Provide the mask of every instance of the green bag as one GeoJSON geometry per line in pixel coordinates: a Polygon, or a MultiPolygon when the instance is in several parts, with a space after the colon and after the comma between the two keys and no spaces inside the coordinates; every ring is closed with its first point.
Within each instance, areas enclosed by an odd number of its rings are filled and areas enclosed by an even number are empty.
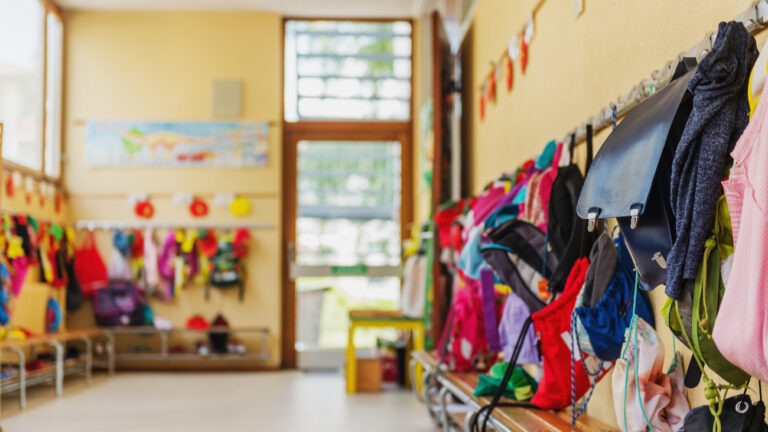
{"type": "MultiPolygon", "coordinates": [[[[513,373],[505,390],[503,396],[518,401],[527,401],[532,398],[537,388],[537,383],[521,366],[514,366],[513,373]]],[[[502,378],[506,370],[509,366],[508,362],[501,362],[495,364],[490,371],[490,375],[483,374],[479,376],[478,383],[473,394],[475,397],[494,396],[502,383],[502,378]]]]}
{"type": "MultiPolygon", "coordinates": [[[[666,323],[676,337],[692,350],[695,359],[700,366],[706,366],[734,387],[743,387],[748,383],[750,376],[724,358],[712,339],[712,331],[725,288],[721,275],[721,262],[733,254],[734,250],[730,216],[724,194],[718,201],[713,233],[706,241],[702,264],[699,269],[695,282],[686,286],[683,298],[679,301],[668,299],[662,310],[666,323]]],[[[705,380],[710,381],[704,372],[702,368],[705,380]]]]}

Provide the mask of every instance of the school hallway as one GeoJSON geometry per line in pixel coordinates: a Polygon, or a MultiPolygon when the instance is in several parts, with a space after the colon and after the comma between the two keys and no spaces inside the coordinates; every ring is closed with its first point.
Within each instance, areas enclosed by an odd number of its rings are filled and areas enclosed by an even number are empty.
{"type": "Polygon", "coordinates": [[[158,431],[208,432],[218,430],[231,432],[244,431],[386,431],[419,432],[436,430],[432,424],[424,406],[407,390],[384,391],[376,394],[358,394],[350,398],[345,394],[342,374],[329,372],[183,373],[125,373],[109,377],[96,375],[88,388],[79,378],[67,381],[62,398],[56,399],[50,386],[37,387],[26,411],[20,415],[17,402],[12,396],[3,398],[3,432],[45,431],[68,432],[151,432],[158,431]]]}

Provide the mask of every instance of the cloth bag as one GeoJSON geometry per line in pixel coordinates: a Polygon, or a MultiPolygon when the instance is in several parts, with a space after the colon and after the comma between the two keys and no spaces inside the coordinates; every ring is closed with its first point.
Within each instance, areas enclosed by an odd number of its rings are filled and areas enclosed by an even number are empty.
{"type": "Polygon", "coordinates": [[[655,432],[678,432],[683,425],[683,421],[690,408],[684,393],[682,362],[679,354],[675,353],[675,360],[666,374],[662,371],[665,353],[663,345],[652,326],[638,317],[636,328],[636,342],[631,332],[624,348],[624,356],[617,361],[612,376],[613,400],[617,423],[623,432],[645,432],[647,428],[646,418],[655,432]]]}
{"type": "Polygon", "coordinates": [[[83,294],[87,296],[91,296],[98,290],[106,287],[108,283],[107,268],[96,246],[94,236],[92,232],[88,232],[79,248],[75,250],[74,261],[74,268],[75,274],[80,284],[83,294]]]}
{"type": "MultiPolygon", "coordinates": [[[[620,233],[613,241],[607,234],[602,234],[594,244],[590,257],[591,264],[586,276],[585,283],[577,299],[573,320],[574,332],[581,350],[602,360],[613,361],[619,358],[624,341],[625,332],[632,320],[633,287],[633,261],[620,233]]],[[[639,292],[636,310],[637,315],[653,326],[654,320],[652,306],[645,292],[639,292]]]]}
{"type": "MultiPolygon", "coordinates": [[[[542,375],[537,392],[531,400],[531,404],[542,409],[560,410],[570,406],[573,390],[578,401],[591,387],[591,381],[586,369],[593,371],[597,369],[597,362],[586,367],[583,361],[590,361],[589,357],[577,353],[578,359],[574,365],[575,381],[573,389],[570,376],[572,356],[570,338],[566,339],[571,327],[571,318],[577,297],[584,282],[589,264],[587,258],[581,258],[575,263],[562,294],[541,310],[532,314],[533,326],[538,337],[542,356],[542,375]]],[[[607,370],[600,371],[600,376],[604,375],[607,370]]]]}

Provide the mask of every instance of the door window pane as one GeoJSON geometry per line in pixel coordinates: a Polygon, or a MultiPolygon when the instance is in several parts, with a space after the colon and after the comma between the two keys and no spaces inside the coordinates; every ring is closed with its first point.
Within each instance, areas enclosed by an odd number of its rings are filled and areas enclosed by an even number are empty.
{"type": "Polygon", "coordinates": [[[0,120],[3,124],[3,158],[37,170],[41,170],[43,129],[42,119],[43,109],[43,61],[44,55],[43,30],[45,14],[41,1],[36,0],[0,0],[0,120]]]}
{"type": "Polygon", "coordinates": [[[340,266],[363,264],[370,266],[399,265],[400,258],[400,144],[396,142],[357,142],[303,141],[298,144],[298,208],[297,231],[298,265],[336,265],[340,266]]]}

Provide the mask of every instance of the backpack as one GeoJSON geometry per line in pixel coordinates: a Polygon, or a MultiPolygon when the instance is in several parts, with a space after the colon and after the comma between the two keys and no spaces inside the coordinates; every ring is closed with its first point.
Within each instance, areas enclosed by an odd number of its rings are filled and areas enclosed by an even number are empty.
{"type": "MultiPolygon", "coordinates": [[[[570,163],[566,166],[560,167],[551,188],[548,212],[547,231],[548,246],[559,259],[559,265],[553,269],[548,282],[550,291],[557,293],[563,291],[569,273],[577,259],[588,256],[597,235],[587,230],[587,222],[578,216],[576,210],[577,203],[584,183],[584,179],[579,168],[572,159],[575,136],[572,136],[569,147],[570,163]]],[[[592,128],[588,124],[587,131],[587,157],[586,168],[588,171],[592,161],[593,148],[592,141],[592,128]]]]}
{"type": "Polygon", "coordinates": [[[85,296],[91,296],[98,290],[105,287],[108,283],[107,270],[106,266],[97,248],[93,234],[89,231],[80,247],[75,251],[74,260],[74,272],[85,296]]]}
{"type": "Polygon", "coordinates": [[[455,291],[447,319],[439,342],[438,357],[441,361],[447,364],[450,370],[457,372],[467,372],[475,370],[487,370],[496,354],[489,352],[483,319],[483,307],[479,285],[476,281],[465,277],[462,272],[458,271],[458,280],[463,282],[463,286],[458,287],[455,291]]]}
{"type": "Polygon", "coordinates": [[[138,288],[132,281],[110,281],[107,287],[99,290],[94,295],[93,304],[95,319],[98,326],[118,326],[141,325],[144,321],[144,312],[143,303],[140,297],[138,288]]]}
{"type": "Polygon", "coordinates": [[[543,231],[528,222],[517,220],[510,220],[489,231],[487,235],[486,243],[481,248],[483,256],[503,283],[511,288],[513,292],[523,300],[532,312],[538,311],[545,306],[551,297],[549,291],[540,291],[551,270],[558,266],[558,259],[546,246],[546,236],[543,231]]]}
{"type": "Polygon", "coordinates": [[[240,259],[231,248],[222,248],[215,256],[210,259],[210,273],[208,282],[205,291],[205,299],[210,300],[210,287],[223,288],[238,288],[238,297],[240,302],[244,300],[245,278],[245,267],[240,259]]]}

